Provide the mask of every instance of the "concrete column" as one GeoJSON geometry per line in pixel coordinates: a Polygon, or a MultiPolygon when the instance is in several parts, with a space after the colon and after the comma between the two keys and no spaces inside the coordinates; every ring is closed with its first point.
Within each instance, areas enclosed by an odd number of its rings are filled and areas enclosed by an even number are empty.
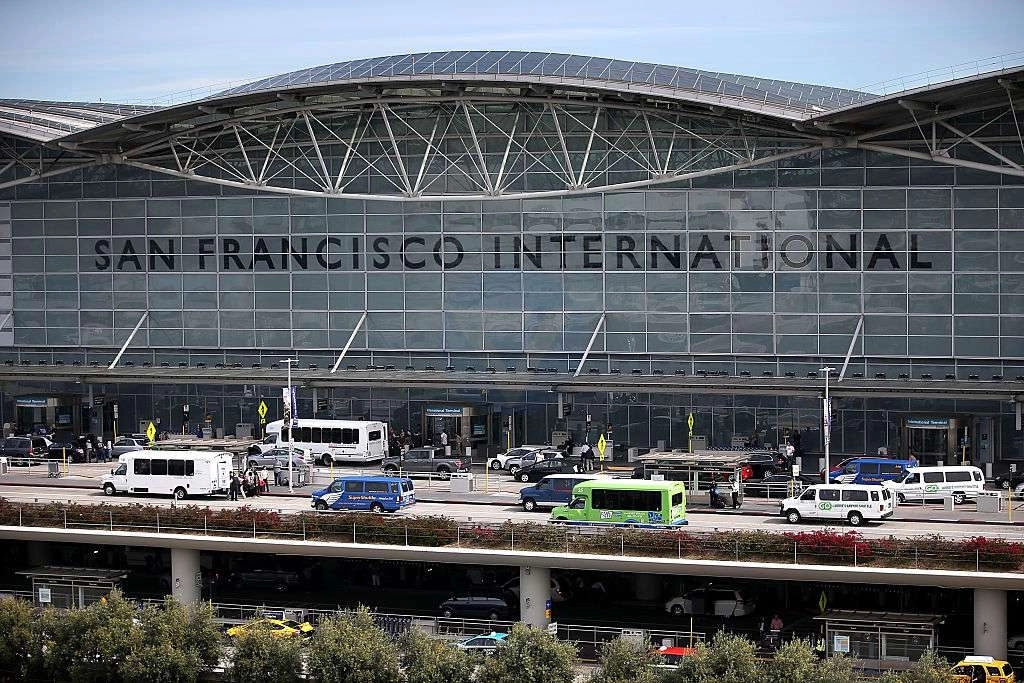
{"type": "Polygon", "coordinates": [[[549,622],[545,613],[551,596],[550,579],[550,569],[543,567],[520,566],[520,621],[528,625],[541,628],[545,628],[549,622]]]}
{"type": "Polygon", "coordinates": [[[974,647],[973,654],[1005,660],[1007,653],[1007,594],[1005,590],[993,589],[979,589],[974,589],[974,647]]]}
{"type": "Polygon", "coordinates": [[[634,581],[635,595],[636,599],[642,601],[657,602],[661,597],[661,580],[659,575],[639,573],[634,575],[634,581]]]}
{"type": "Polygon", "coordinates": [[[200,550],[177,548],[171,548],[171,580],[173,597],[185,604],[198,603],[201,599],[201,586],[202,582],[200,566],[200,550]]]}

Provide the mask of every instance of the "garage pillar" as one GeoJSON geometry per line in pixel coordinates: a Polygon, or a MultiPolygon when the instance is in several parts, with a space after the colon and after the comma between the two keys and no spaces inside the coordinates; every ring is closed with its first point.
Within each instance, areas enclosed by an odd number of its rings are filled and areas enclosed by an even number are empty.
{"type": "Polygon", "coordinates": [[[984,656],[990,656],[996,659],[1006,660],[1007,651],[1007,594],[1006,590],[976,588],[974,592],[974,654],[984,656]]]}
{"type": "Polygon", "coordinates": [[[549,603],[551,596],[551,580],[549,568],[542,567],[520,566],[520,621],[530,626],[541,628],[546,628],[550,620],[549,603]]]}
{"type": "Polygon", "coordinates": [[[661,580],[660,576],[652,574],[641,574],[639,573],[634,575],[634,580],[635,596],[637,600],[648,602],[656,602],[660,600],[661,596],[661,580]]]}
{"type": "Polygon", "coordinates": [[[200,551],[186,548],[171,548],[171,580],[173,597],[185,604],[192,604],[200,602],[202,579],[200,565],[200,551]]]}

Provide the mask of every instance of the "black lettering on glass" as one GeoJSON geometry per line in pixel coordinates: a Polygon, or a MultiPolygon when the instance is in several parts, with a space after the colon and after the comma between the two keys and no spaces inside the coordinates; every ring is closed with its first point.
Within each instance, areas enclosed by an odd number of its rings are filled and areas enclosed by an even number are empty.
{"type": "Polygon", "coordinates": [[[650,236],[650,249],[649,253],[650,261],[650,266],[653,270],[658,268],[658,258],[659,252],[663,254],[674,269],[680,269],[681,265],[681,235],[673,235],[673,246],[671,249],[663,243],[660,237],[656,236],[650,236]]]}
{"type": "Polygon", "coordinates": [[[246,267],[238,255],[240,251],[240,245],[237,239],[230,238],[222,238],[222,267],[224,271],[232,270],[232,262],[238,270],[246,270],[246,267]]]}
{"type": "Polygon", "coordinates": [[[215,238],[199,238],[198,243],[199,265],[199,270],[206,270],[206,256],[211,256],[215,255],[215,238]]]}
{"type": "Polygon", "coordinates": [[[294,246],[290,241],[290,251],[292,259],[299,267],[302,270],[308,270],[308,238],[304,237],[299,238],[300,248],[297,252],[294,246]]]}
{"type": "Polygon", "coordinates": [[[808,238],[801,235],[790,235],[781,242],[780,249],[780,255],[783,262],[788,266],[792,268],[802,268],[810,264],[813,259],[814,245],[808,238]],[[794,242],[800,243],[804,248],[803,256],[801,260],[793,260],[790,256],[789,249],[794,242]]]}
{"type": "Polygon", "coordinates": [[[872,251],[872,255],[867,265],[867,270],[873,270],[879,260],[888,260],[893,269],[900,270],[900,265],[886,234],[880,234],[872,251]]]}
{"type": "Polygon", "coordinates": [[[494,249],[493,247],[494,269],[497,270],[502,270],[501,261],[501,235],[496,235],[493,239],[494,249]]]}
{"type": "Polygon", "coordinates": [[[515,247],[514,268],[518,269],[522,268],[522,257],[529,259],[537,269],[542,269],[542,257],[541,236],[533,236],[534,242],[534,247],[533,251],[526,248],[525,242],[525,238],[516,236],[514,240],[515,247]]]}
{"type": "Polygon", "coordinates": [[[167,270],[173,271],[175,268],[175,252],[173,239],[167,238],[167,251],[161,249],[158,240],[149,239],[149,270],[153,271],[157,269],[156,262],[158,257],[162,261],[167,270]]]}
{"type": "Polygon", "coordinates": [[[129,239],[125,241],[120,254],[117,265],[118,271],[123,271],[126,265],[130,263],[134,265],[134,269],[138,271],[142,271],[143,267],[142,263],[138,256],[132,241],[129,239]]]}
{"type": "Polygon", "coordinates": [[[711,241],[707,234],[703,234],[697,250],[692,257],[690,264],[690,270],[698,269],[702,259],[710,259],[715,269],[720,270],[723,268],[711,241]]]}
{"type": "Polygon", "coordinates": [[[910,234],[910,269],[932,269],[933,265],[933,261],[925,261],[920,259],[919,247],[917,234],[910,234]]]}
{"type": "Polygon", "coordinates": [[[734,268],[739,269],[741,266],[741,255],[743,248],[742,243],[751,241],[751,237],[749,234],[741,233],[735,233],[728,236],[734,246],[731,250],[733,255],[733,264],[734,268]]]}
{"type": "Polygon", "coordinates": [[[464,258],[464,248],[460,241],[452,236],[446,236],[435,242],[433,250],[435,262],[445,270],[454,269],[460,265],[464,258]],[[442,256],[442,246],[443,248],[443,259],[442,256]]]}
{"type": "Polygon", "coordinates": [[[333,261],[328,261],[329,252],[328,245],[335,245],[340,251],[341,247],[341,243],[339,239],[332,237],[328,237],[321,240],[317,248],[317,259],[321,266],[328,270],[333,270],[341,268],[342,262],[339,254],[338,260],[333,261]]]}
{"type": "Polygon", "coordinates": [[[254,244],[253,265],[254,271],[257,263],[261,263],[265,264],[267,270],[275,270],[273,258],[265,241],[263,238],[257,238],[254,244]]]}
{"type": "Polygon", "coordinates": [[[634,269],[640,269],[641,267],[636,258],[633,252],[636,247],[636,243],[633,237],[626,235],[616,235],[616,269],[623,270],[623,262],[624,258],[628,258],[634,269]]]}
{"type": "Polygon", "coordinates": [[[373,251],[378,255],[374,257],[373,264],[374,268],[378,270],[386,269],[390,263],[390,255],[387,251],[389,247],[389,238],[385,237],[378,237],[372,242],[373,251]]]}
{"type": "Polygon", "coordinates": [[[583,250],[583,269],[602,269],[602,256],[603,252],[602,245],[602,237],[599,233],[595,235],[585,235],[582,240],[583,250]]]}
{"type": "Polygon", "coordinates": [[[425,247],[425,240],[421,237],[407,237],[403,240],[402,247],[402,257],[405,268],[417,270],[424,268],[427,260],[423,259],[416,261],[409,259],[409,249],[410,245],[415,244],[425,247]]]}
{"type": "Polygon", "coordinates": [[[834,261],[832,256],[835,254],[842,258],[849,268],[856,269],[858,266],[858,237],[856,233],[849,234],[849,245],[846,249],[836,241],[835,237],[830,232],[825,235],[826,240],[825,249],[826,269],[832,269],[834,261]]]}
{"type": "Polygon", "coordinates": [[[111,260],[108,254],[110,253],[110,240],[102,239],[96,241],[94,245],[94,251],[99,257],[94,262],[96,270],[101,271],[109,270],[111,264],[111,260]]]}

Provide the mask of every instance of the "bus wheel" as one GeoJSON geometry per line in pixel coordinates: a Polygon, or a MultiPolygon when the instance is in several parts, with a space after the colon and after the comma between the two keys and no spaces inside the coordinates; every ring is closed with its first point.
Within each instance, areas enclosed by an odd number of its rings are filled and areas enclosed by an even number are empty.
{"type": "Polygon", "coordinates": [[[320,458],[320,462],[321,466],[325,467],[329,467],[334,463],[329,453],[323,453],[320,458]]]}
{"type": "Polygon", "coordinates": [[[176,500],[182,500],[186,498],[187,494],[186,490],[182,487],[179,487],[174,490],[173,495],[176,500]]]}
{"type": "Polygon", "coordinates": [[[849,524],[852,526],[857,527],[862,525],[864,521],[863,517],[861,513],[856,511],[849,512],[848,518],[849,524]]]}
{"type": "Polygon", "coordinates": [[[315,509],[321,511],[325,511],[329,508],[326,502],[322,500],[318,500],[315,505],[315,509]]]}
{"type": "Polygon", "coordinates": [[[114,485],[110,483],[106,483],[103,488],[105,494],[109,496],[113,496],[116,492],[114,485]]]}
{"type": "Polygon", "coordinates": [[[380,503],[376,502],[370,506],[370,511],[376,514],[380,514],[384,512],[383,506],[380,503]]]}
{"type": "Polygon", "coordinates": [[[799,523],[801,519],[801,516],[798,510],[790,509],[786,514],[787,521],[794,524],[799,523]]]}

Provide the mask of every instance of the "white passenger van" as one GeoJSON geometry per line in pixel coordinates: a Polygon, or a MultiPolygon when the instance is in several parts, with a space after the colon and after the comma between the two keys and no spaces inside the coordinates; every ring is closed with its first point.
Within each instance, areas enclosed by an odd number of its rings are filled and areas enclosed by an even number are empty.
{"type": "Polygon", "coordinates": [[[804,519],[847,520],[851,526],[859,526],[868,520],[883,520],[894,513],[894,494],[887,488],[877,485],[853,484],[816,484],[808,487],[798,496],[784,499],[780,506],[780,513],[791,523],[797,523],[804,519]]]}
{"type": "Polygon", "coordinates": [[[113,495],[119,492],[171,495],[179,501],[189,496],[227,493],[230,482],[230,474],[233,468],[233,457],[231,453],[210,451],[175,451],[141,450],[119,456],[119,466],[103,479],[101,486],[106,495],[113,495]]]}
{"type": "Polygon", "coordinates": [[[985,481],[984,475],[979,468],[971,466],[921,466],[908,469],[904,477],[898,480],[884,482],[885,486],[894,493],[900,503],[910,500],[934,500],[952,496],[955,504],[960,504],[969,498],[976,498],[979,492],[984,489],[985,481]]]}
{"type": "MultiPolygon", "coordinates": [[[[305,449],[314,456],[316,463],[326,466],[342,463],[368,463],[381,461],[387,454],[388,444],[387,425],[382,422],[368,421],[316,419],[298,419],[292,437],[294,446],[305,449]]],[[[288,448],[290,427],[281,420],[269,423],[266,427],[266,435],[260,448],[264,452],[277,448],[288,448]]]]}

